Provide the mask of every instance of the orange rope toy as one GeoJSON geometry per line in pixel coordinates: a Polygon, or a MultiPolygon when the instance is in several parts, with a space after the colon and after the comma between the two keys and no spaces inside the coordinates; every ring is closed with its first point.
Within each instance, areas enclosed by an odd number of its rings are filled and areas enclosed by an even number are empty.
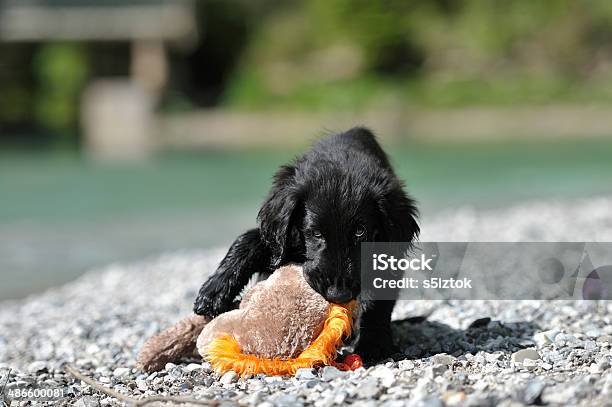
{"type": "Polygon", "coordinates": [[[271,359],[257,357],[256,355],[243,353],[236,339],[229,335],[219,337],[210,342],[205,349],[205,355],[215,370],[222,373],[232,370],[244,376],[246,375],[262,373],[268,375],[294,375],[298,368],[310,368],[318,366],[334,364],[337,349],[342,343],[342,338],[350,335],[352,328],[352,311],[355,301],[345,306],[330,304],[329,315],[325,321],[323,329],[314,341],[296,358],[282,359],[275,358],[271,359]]]}

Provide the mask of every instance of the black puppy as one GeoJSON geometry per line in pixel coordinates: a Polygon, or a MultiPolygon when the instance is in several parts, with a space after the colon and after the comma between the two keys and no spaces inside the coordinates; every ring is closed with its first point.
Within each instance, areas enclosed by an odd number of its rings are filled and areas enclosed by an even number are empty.
{"type": "MultiPolygon", "coordinates": [[[[237,238],[215,272],[201,288],[194,306],[195,313],[212,317],[231,309],[238,294],[256,272],[271,272],[281,265],[294,262],[303,264],[306,279],[313,288],[330,302],[343,303],[355,298],[360,294],[360,243],[366,241],[396,241],[411,242],[419,233],[415,203],[403,190],[403,184],[396,176],[384,152],[368,129],[356,127],[346,132],[322,139],[292,164],[281,167],[275,176],[272,188],[258,214],[259,228],[250,230],[237,238]]],[[[355,351],[370,363],[383,358],[394,352],[390,328],[390,318],[395,301],[374,301],[365,305],[360,322],[359,342],[355,351]]]]}

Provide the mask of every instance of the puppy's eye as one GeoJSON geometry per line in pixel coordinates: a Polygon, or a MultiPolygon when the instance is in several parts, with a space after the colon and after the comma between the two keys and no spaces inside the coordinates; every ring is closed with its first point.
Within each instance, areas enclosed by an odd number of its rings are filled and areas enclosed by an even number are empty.
{"type": "Polygon", "coordinates": [[[314,230],[312,233],[315,238],[320,238],[322,237],[322,233],[318,230],[314,230]]]}
{"type": "Polygon", "coordinates": [[[361,237],[365,236],[366,232],[366,230],[364,226],[363,225],[359,225],[355,231],[355,237],[361,238],[361,237]]]}

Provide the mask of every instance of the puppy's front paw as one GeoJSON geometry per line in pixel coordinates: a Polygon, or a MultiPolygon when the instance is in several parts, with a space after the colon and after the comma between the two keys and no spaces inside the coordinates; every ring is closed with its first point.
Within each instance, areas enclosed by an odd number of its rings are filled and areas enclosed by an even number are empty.
{"type": "Polygon", "coordinates": [[[399,350],[393,343],[391,335],[385,330],[380,331],[373,329],[361,330],[359,340],[355,349],[355,353],[361,357],[366,366],[372,365],[398,354],[399,350]]]}
{"type": "Polygon", "coordinates": [[[206,290],[201,290],[196,299],[194,305],[194,313],[211,318],[213,318],[233,308],[234,300],[227,295],[223,295],[223,293],[210,293],[206,290]]]}

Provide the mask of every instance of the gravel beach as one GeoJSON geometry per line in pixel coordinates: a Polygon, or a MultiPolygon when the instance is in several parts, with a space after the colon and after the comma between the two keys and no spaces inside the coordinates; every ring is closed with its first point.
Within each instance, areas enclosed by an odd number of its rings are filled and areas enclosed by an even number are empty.
{"type": "MultiPolygon", "coordinates": [[[[155,395],[171,395],[211,401],[222,400],[221,405],[298,406],[302,405],[409,406],[506,406],[544,404],[549,405],[612,406],[612,304],[608,302],[470,301],[431,301],[399,302],[394,313],[396,339],[406,358],[347,373],[328,367],[317,370],[300,370],[295,377],[254,377],[244,380],[229,372],[221,377],[210,371],[209,365],[196,360],[167,365],[163,371],[148,375],[135,369],[136,354],[145,339],[189,314],[197,290],[207,274],[214,270],[225,249],[220,249],[200,252],[176,252],[130,264],[114,264],[88,273],[72,283],[23,300],[0,304],[0,390],[9,367],[11,372],[6,391],[31,385],[63,388],[64,398],[57,401],[33,403],[41,405],[113,406],[125,404],[115,398],[104,395],[66,373],[61,365],[66,362],[105,386],[137,399],[155,395]]],[[[612,241],[612,199],[601,198],[565,203],[530,203],[496,211],[455,210],[423,220],[423,241],[612,241]]],[[[13,401],[11,405],[31,405],[27,402],[13,401]]]]}

